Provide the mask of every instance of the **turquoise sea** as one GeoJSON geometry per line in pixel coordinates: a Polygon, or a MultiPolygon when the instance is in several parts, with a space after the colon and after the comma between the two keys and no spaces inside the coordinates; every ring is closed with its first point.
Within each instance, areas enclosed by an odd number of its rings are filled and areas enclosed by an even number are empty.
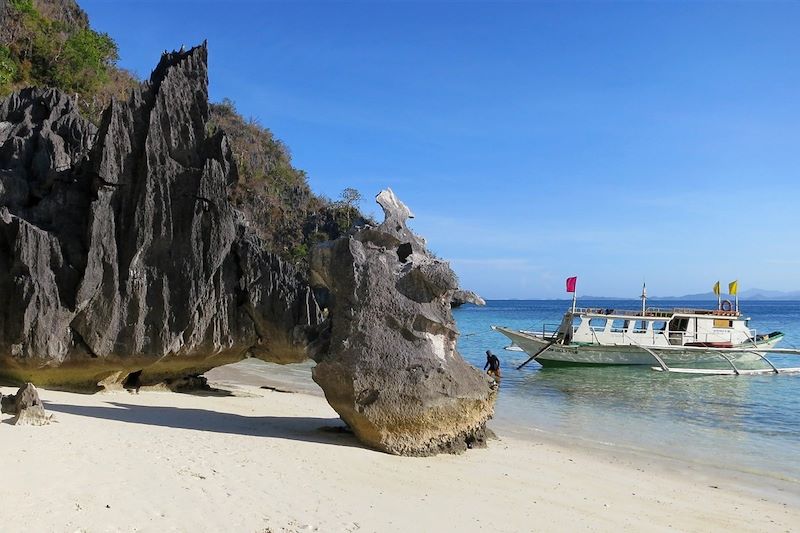
{"type": "MultiPolygon", "coordinates": [[[[497,421],[514,432],[548,434],[558,438],[617,449],[629,449],[649,455],[695,462],[732,471],[762,475],[796,483],[800,480],[800,374],[745,376],[710,376],[661,373],[644,368],[610,367],[543,368],[534,362],[519,371],[514,368],[529,357],[523,352],[507,351],[508,339],[490,329],[490,325],[502,325],[520,329],[541,329],[543,323],[557,323],[571,302],[565,301],[497,301],[479,307],[468,305],[453,311],[461,334],[457,347],[464,358],[483,369],[486,349],[494,351],[501,359],[502,379],[496,411],[497,421]]],[[[752,319],[750,326],[760,333],[782,331],[786,335],[779,347],[800,347],[800,301],[753,301],[741,303],[741,310],[752,319]]],[[[579,306],[606,308],[637,309],[640,300],[580,300],[579,306]]],[[[647,305],[663,307],[714,307],[715,302],[649,301],[647,305]]],[[[800,367],[800,356],[769,356],[776,366],[800,367]]]]}

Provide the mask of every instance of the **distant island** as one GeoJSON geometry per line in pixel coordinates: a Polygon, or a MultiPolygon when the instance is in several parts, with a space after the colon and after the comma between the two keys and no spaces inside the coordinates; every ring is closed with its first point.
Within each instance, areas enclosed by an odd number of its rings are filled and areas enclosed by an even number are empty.
{"type": "MultiPolygon", "coordinates": [[[[779,291],[754,288],[746,290],[740,292],[739,297],[742,300],[800,300],[800,291],[779,291]]],[[[647,299],[651,300],[672,300],[695,301],[714,301],[718,298],[713,292],[709,292],[684,295],[680,296],[652,296],[647,299]]],[[[579,299],[616,300],[625,300],[638,299],[638,296],[627,297],[613,297],[584,295],[579,297],[579,299]]],[[[722,297],[724,299],[730,295],[723,294],[722,297]]]]}

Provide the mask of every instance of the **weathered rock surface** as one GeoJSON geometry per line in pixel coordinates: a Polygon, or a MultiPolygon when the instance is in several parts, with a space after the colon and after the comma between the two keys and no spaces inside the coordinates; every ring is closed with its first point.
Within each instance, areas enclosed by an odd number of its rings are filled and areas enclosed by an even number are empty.
{"type": "Polygon", "coordinates": [[[311,261],[311,283],[322,292],[329,313],[330,329],[327,349],[321,351],[312,377],[322,388],[328,401],[362,442],[382,451],[405,455],[427,455],[443,452],[457,452],[484,442],[486,433],[485,424],[493,413],[496,390],[485,375],[464,361],[455,349],[458,332],[450,311],[450,302],[457,287],[457,278],[446,262],[436,259],[426,250],[425,242],[405,226],[412,212],[387,189],[376,198],[386,214],[384,222],[376,227],[368,226],[358,229],[349,236],[319,246],[313,250],[311,261]]]}
{"type": "Polygon", "coordinates": [[[322,316],[310,288],[295,268],[269,253],[228,200],[226,187],[236,179],[236,168],[224,132],[208,133],[207,51],[205,44],[187,51],[165,54],[147,82],[132,92],[127,102],[114,102],[105,112],[99,129],[80,117],[72,99],[56,90],[26,89],[0,102],[0,376],[44,385],[90,390],[113,375],[124,381],[129,372],[141,370],[141,384],[151,384],[167,378],[199,373],[249,355],[280,362],[305,360],[322,316]]]}
{"type": "Polygon", "coordinates": [[[483,306],[486,304],[485,300],[473,291],[459,289],[453,292],[450,304],[452,308],[456,308],[468,303],[479,306],[483,306]]]}
{"type": "MultiPolygon", "coordinates": [[[[313,357],[319,362],[313,374],[329,401],[364,443],[389,453],[415,455],[460,451],[483,442],[495,399],[494,382],[464,361],[456,351],[457,330],[449,308],[458,283],[448,264],[429,255],[422,240],[405,227],[410,211],[388,190],[378,196],[386,218],[381,225],[363,225],[346,236],[320,246],[312,253],[312,285],[295,267],[272,255],[227,197],[237,169],[225,133],[208,129],[207,50],[205,45],[164,55],[148,81],[133,91],[126,102],[112,102],[97,128],[79,116],[73,99],[55,90],[26,89],[0,101],[0,379],[89,392],[101,386],[134,389],[163,382],[179,387],[202,385],[194,376],[249,355],[284,364],[313,357]]],[[[13,410],[26,422],[47,419],[31,384],[15,396],[13,410]]],[[[3,409],[13,408],[4,397],[3,409]]]]}
{"type": "Polygon", "coordinates": [[[25,383],[14,396],[4,396],[2,399],[2,412],[8,414],[13,414],[14,418],[10,421],[14,425],[32,425],[36,426],[49,424],[51,416],[47,415],[34,385],[30,383],[25,383]]]}
{"type": "Polygon", "coordinates": [[[0,413],[7,414],[15,414],[15,395],[4,395],[0,394],[0,413]]]}

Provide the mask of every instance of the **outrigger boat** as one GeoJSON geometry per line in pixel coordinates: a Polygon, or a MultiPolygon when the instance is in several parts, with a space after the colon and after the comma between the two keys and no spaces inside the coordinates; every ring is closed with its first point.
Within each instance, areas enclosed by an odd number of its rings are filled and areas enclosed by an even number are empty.
{"type": "Polygon", "coordinates": [[[800,354],[799,350],[775,348],[785,334],[777,331],[766,334],[759,334],[749,327],[749,320],[740,313],[737,300],[734,310],[728,300],[720,301],[718,309],[650,308],[646,307],[646,290],[643,289],[641,310],[621,310],[576,307],[574,297],[572,309],[567,311],[558,326],[544,324],[541,331],[515,330],[500,326],[492,326],[493,330],[503,334],[513,342],[508,349],[524,351],[531,357],[517,368],[521,368],[534,359],[543,366],[604,365],[639,365],[651,367],[655,370],[686,373],[731,375],[800,372],[800,368],[778,368],[764,355],[768,353],[800,354]]]}

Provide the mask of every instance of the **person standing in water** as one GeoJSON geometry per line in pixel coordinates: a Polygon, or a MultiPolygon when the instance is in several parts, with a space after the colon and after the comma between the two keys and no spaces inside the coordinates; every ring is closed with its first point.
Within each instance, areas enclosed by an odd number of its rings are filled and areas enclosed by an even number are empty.
{"type": "Polygon", "coordinates": [[[500,379],[500,361],[498,357],[489,350],[486,351],[487,358],[484,370],[488,369],[487,374],[493,377],[498,380],[500,379]]]}

